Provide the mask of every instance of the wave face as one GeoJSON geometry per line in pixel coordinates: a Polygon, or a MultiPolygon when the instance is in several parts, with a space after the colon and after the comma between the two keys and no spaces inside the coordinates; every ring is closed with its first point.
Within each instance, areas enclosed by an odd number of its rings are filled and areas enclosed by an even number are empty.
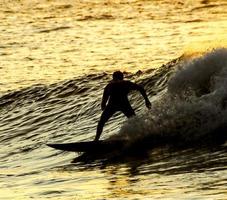
{"type": "MultiPolygon", "coordinates": [[[[130,139],[136,139],[155,134],[177,134],[184,141],[189,141],[198,140],[220,128],[224,127],[226,122],[227,80],[227,49],[217,49],[213,51],[195,59],[185,61],[177,59],[167,64],[156,70],[148,70],[144,72],[139,72],[135,74],[126,73],[126,78],[134,81],[144,86],[152,102],[152,106],[151,110],[146,110],[142,97],[135,92],[130,95],[130,100],[138,115],[124,123],[125,119],[123,115],[118,113],[109,121],[105,127],[102,137],[107,138],[113,135],[130,139]]],[[[8,154],[18,153],[40,147],[46,141],[55,141],[62,142],[67,141],[90,140],[94,138],[96,130],[96,126],[101,113],[100,108],[100,103],[104,86],[111,78],[111,74],[93,74],[54,84],[48,86],[44,85],[37,85],[17,91],[12,92],[0,98],[1,114],[1,134],[0,143],[7,147],[8,154]]],[[[214,134],[224,134],[218,131],[214,134]]]]}
{"type": "MultiPolygon", "coordinates": [[[[176,152],[178,160],[172,158],[169,152],[163,153],[154,150],[150,158],[145,162],[141,157],[125,164],[134,170],[135,166],[140,170],[132,177],[148,174],[149,178],[153,174],[183,174],[191,169],[198,170],[214,170],[225,169],[226,159],[225,147],[212,153],[202,150],[201,143],[205,146],[217,140],[224,143],[226,139],[225,129],[227,112],[226,108],[227,60],[227,49],[217,49],[198,58],[190,60],[185,60],[181,58],[176,59],[157,69],[151,69],[143,72],[131,73],[125,73],[125,77],[142,85],[146,90],[152,103],[152,109],[147,111],[142,97],[134,91],[130,96],[130,100],[138,115],[128,120],[120,113],[116,113],[106,125],[101,139],[114,138],[127,138],[129,142],[136,141],[144,141],[156,137],[161,143],[165,141],[174,146],[177,142],[182,145],[195,145],[200,151],[195,155],[194,150],[176,152]],[[205,160],[211,157],[204,165],[199,165],[201,158],[205,160]],[[191,159],[190,163],[184,158],[191,159]],[[165,164],[158,159],[163,160],[165,164]]],[[[98,171],[98,164],[94,164],[94,170],[88,163],[82,170],[80,166],[65,165],[72,160],[72,155],[49,148],[44,144],[58,142],[57,143],[93,140],[95,136],[96,128],[101,112],[100,103],[104,86],[111,80],[111,74],[97,73],[49,85],[36,85],[3,95],[0,99],[0,142],[1,180],[3,196],[7,197],[5,191],[9,188],[15,191],[22,187],[31,188],[25,194],[18,194],[19,197],[30,196],[56,199],[60,194],[71,197],[72,193],[71,187],[78,188],[80,184],[90,186],[82,179],[87,177],[86,173],[90,173],[91,180],[96,180],[98,171]]],[[[112,180],[113,173],[108,169],[104,169],[103,173],[112,180]]],[[[204,174],[207,180],[207,173],[204,174]]]]}

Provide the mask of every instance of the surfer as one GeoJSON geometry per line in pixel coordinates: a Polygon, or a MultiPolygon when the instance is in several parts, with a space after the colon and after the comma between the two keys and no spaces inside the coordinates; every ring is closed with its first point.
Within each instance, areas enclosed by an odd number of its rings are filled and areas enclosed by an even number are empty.
{"type": "Polygon", "coordinates": [[[117,71],[113,73],[112,77],[113,77],[112,81],[108,84],[107,85],[104,90],[101,104],[101,108],[103,111],[101,115],[101,117],[98,123],[95,141],[98,141],[102,132],[104,125],[115,112],[120,111],[128,118],[135,116],[135,113],[128,100],[128,93],[133,90],[135,90],[139,91],[145,100],[145,103],[148,109],[152,106],[143,87],[139,85],[127,80],[123,80],[124,76],[122,72],[121,71],[117,71]]]}

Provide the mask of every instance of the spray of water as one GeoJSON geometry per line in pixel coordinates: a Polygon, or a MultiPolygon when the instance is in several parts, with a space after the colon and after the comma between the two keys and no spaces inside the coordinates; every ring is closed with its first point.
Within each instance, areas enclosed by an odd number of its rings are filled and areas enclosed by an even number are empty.
{"type": "Polygon", "coordinates": [[[227,99],[227,49],[223,48],[219,49],[216,49],[198,58],[186,62],[177,67],[173,76],[169,79],[165,93],[153,103],[152,109],[139,116],[129,119],[122,127],[120,131],[119,137],[126,138],[131,141],[137,140],[142,138],[146,138],[153,135],[160,135],[163,137],[175,136],[182,142],[191,142],[198,141],[210,136],[210,134],[214,134],[217,136],[222,133],[218,130],[226,125],[227,113],[226,105],[227,99]]]}

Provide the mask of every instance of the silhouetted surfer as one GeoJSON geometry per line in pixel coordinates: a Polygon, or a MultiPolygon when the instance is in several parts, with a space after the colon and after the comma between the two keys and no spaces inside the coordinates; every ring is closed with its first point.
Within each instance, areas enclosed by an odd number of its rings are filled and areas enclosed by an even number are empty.
{"type": "Polygon", "coordinates": [[[117,111],[122,111],[125,116],[129,118],[135,115],[135,113],[128,100],[127,96],[130,91],[134,90],[138,90],[142,95],[144,97],[147,108],[151,108],[151,104],[149,100],[143,87],[130,81],[124,80],[123,81],[124,77],[123,72],[117,71],[113,73],[113,80],[105,87],[101,104],[101,108],[103,111],[99,123],[98,123],[95,141],[98,141],[102,132],[103,128],[105,124],[113,114],[117,111]]]}

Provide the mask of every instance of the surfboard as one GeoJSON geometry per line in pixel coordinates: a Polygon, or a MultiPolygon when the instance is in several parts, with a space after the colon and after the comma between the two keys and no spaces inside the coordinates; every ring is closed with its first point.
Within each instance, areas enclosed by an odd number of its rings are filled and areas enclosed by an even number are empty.
{"type": "Polygon", "coordinates": [[[103,152],[115,150],[123,147],[125,143],[125,141],[123,140],[102,140],[98,141],[88,141],[82,142],[64,143],[59,143],[47,144],[47,146],[60,150],[66,151],[77,152],[103,152]]]}

